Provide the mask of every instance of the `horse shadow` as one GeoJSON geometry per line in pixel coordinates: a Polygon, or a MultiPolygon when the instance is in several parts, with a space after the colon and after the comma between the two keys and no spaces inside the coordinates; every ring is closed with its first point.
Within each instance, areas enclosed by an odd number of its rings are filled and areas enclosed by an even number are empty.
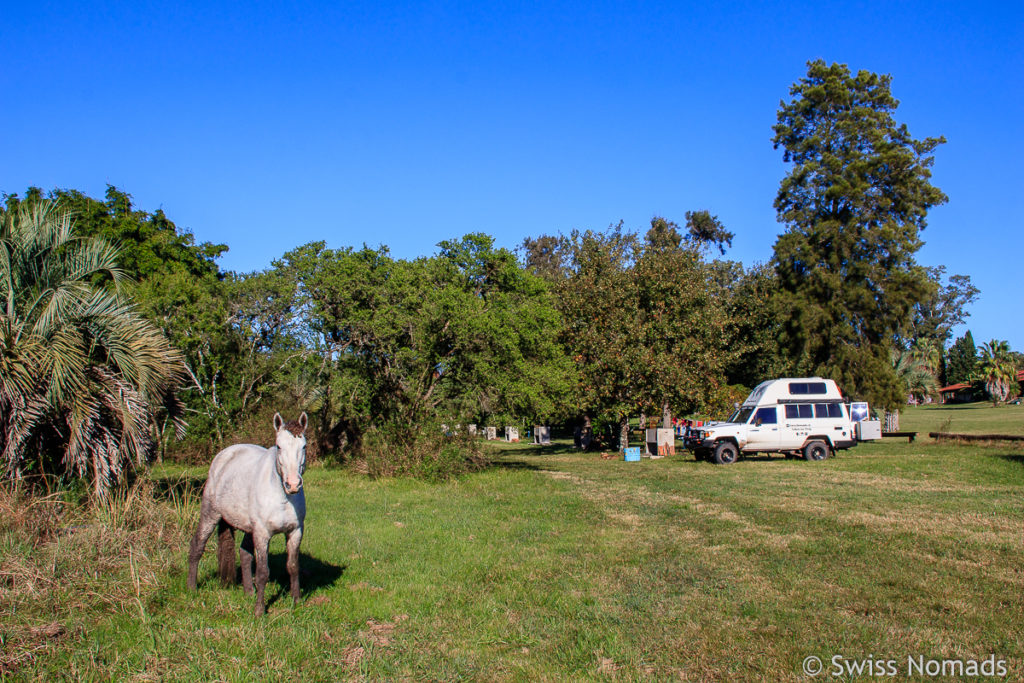
{"type": "MultiPolygon", "coordinates": [[[[341,578],[348,567],[347,565],[337,565],[319,560],[300,551],[300,583],[302,598],[307,599],[313,594],[322,589],[331,587],[341,578]]],[[[290,595],[290,578],[287,572],[287,552],[269,553],[268,560],[269,575],[268,586],[276,584],[280,590],[274,592],[267,590],[267,608],[278,600],[290,595]]],[[[239,570],[238,583],[241,583],[239,570]]]]}

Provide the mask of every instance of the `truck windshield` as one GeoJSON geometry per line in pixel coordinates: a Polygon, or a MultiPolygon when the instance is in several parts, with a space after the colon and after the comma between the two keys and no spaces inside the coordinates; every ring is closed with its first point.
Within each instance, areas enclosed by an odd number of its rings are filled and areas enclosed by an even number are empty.
{"type": "Polygon", "coordinates": [[[742,424],[747,422],[754,410],[754,407],[741,407],[729,418],[729,422],[742,424]]]}

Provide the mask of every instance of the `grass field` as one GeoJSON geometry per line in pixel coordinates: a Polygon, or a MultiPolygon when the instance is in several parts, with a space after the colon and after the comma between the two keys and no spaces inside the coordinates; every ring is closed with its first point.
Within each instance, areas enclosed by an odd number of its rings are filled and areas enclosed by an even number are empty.
{"type": "MultiPolygon", "coordinates": [[[[831,657],[897,659],[902,673],[908,657],[980,660],[992,654],[1007,661],[1008,680],[1024,679],[1024,456],[1021,449],[888,441],[864,445],[822,463],[755,458],[722,468],[680,456],[632,464],[573,453],[564,445],[498,447],[494,468],[444,484],[369,479],[343,470],[312,468],[305,477],[309,511],[303,547],[304,601],[293,611],[287,595],[282,538],[273,541],[268,616],[254,621],[250,597],[216,583],[212,541],[201,565],[199,591],[185,590],[185,555],[203,470],[159,469],[131,495],[98,510],[57,515],[60,496],[22,507],[8,495],[0,533],[0,675],[19,679],[224,680],[468,679],[473,680],[806,680],[800,665],[809,654],[823,658],[828,674],[831,657]]],[[[920,407],[905,414],[903,428],[925,430],[947,418],[920,407]]],[[[958,408],[952,423],[989,430],[983,408],[958,408]]]]}
{"type": "Polygon", "coordinates": [[[925,438],[929,432],[944,432],[978,434],[1024,435],[1024,405],[993,407],[990,402],[910,407],[901,417],[901,429],[919,431],[925,438]]]}

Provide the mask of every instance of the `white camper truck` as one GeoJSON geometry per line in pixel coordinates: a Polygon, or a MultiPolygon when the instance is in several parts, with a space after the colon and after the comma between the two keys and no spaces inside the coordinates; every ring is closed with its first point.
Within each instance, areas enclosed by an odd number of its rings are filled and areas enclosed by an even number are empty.
{"type": "Polygon", "coordinates": [[[767,381],[757,386],[727,422],[714,422],[689,431],[684,440],[684,445],[695,453],[697,459],[709,459],[718,464],[732,464],[743,454],[783,452],[788,457],[802,456],[805,460],[823,460],[836,450],[851,448],[861,441],[881,438],[880,422],[867,420],[867,404],[851,404],[844,398],[833,380],[815,378],[786,378],[767,381]]]}

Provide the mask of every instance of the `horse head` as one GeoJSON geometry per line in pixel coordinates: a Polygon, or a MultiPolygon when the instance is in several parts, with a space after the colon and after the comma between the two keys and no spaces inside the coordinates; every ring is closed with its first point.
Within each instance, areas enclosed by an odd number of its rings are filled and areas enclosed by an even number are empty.
{"type": "Polygon", "coordinates": [[[304,411],[297,421],[285,422],[279,413],[275,413],[273,422],[276,433],[276,443],[277,449],[276,466],[286,493],[295,494],[299,492],[302,486],[302,478],[305,468],[305,447],[306,443],[305,434],[307,423],[307,416],[304,411]]]}

